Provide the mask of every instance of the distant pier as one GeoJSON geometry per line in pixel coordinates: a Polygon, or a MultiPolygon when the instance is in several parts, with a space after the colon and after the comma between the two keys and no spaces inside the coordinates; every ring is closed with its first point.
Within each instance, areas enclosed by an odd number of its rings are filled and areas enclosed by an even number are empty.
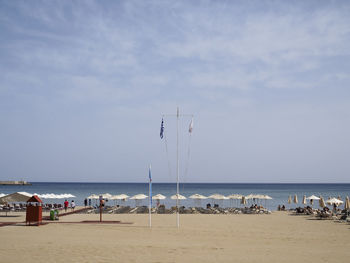
{"type": "Polygon", "coordinates": [[[0,185],[30,185],[32,184],[26,181],[20,180],[22,181],[0,181],[0,185]]]}

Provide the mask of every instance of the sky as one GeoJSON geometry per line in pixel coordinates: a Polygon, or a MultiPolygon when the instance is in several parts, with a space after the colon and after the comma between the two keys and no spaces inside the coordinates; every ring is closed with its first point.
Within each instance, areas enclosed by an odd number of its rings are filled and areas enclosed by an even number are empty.
{"type": "Polygon", "coordinates": [[[305,183],[333,182],[350,183],[350,1],[105,1],[12,1],[0,0],[0,180],[19,180],[54,182],[146,182],[148,178],[148,166],[152,164],[153,182],[176,182],[176,107],[184,116],[179,117],[179,174],[181,182],[280,183],[294,182],[305,183]],[[159,137],[160,123],[164,113],[166,140],[159,137]],[[188,134],[188,128],[193,113],[194,133],[188,134]]]}

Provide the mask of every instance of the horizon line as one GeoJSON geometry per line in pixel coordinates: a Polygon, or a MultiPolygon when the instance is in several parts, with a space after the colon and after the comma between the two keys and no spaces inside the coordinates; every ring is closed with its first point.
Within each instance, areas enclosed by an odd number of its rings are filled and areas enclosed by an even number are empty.
{"type": "MultiPolygon", "coordinates": [[[[178,182],[181,184],[350,184],[350,182],[178,182]]],[[[148,181],[140,182],[125,182],[105,181],[99,181],[101,182],[95,181],[26,181],[29,183],[112,183],[141,184],[148,183],[148,181]]],[[[155,182],[152,180],[153,185],[154,184],[176,184],[176,182],[155,182]]]]}

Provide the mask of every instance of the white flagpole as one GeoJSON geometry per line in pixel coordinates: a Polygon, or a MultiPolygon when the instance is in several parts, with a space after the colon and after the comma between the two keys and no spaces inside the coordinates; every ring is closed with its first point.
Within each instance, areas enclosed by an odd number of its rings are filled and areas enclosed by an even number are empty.
{"type": "Polygon", "coordinates": [[[151,166],[150,164],[149,171],[149,225],[150,229],[152,226],[151,211],[151,204],[152,200],[151,191],[151,183],[152,185],[151,176],[151,166]]]}
{"type": "MultiPolygon", "coordinates": [[[[180,196],[179,189],[179,119],[180,115],[179,111],[179,107],[177,107],[176,119],[177,139],[176,145],[177,143],[176,151],[177,165],[176,163],[177,182],[176,188],[177,188],[176,208],[177,212],[176,211],[177,217],[177,226],[179,229],[180,225],[179,206],[179,194],[180,196]]],[[[181,114],[181,116],[191,116],[192,118],[191,123],[189,128],[189,132],[192,133],[193,123],[193,115],[191,114],[181,114]]],[[[163,136],[164,127],[163,124],[163,118],[162,119],[160,137],[162,140],[163,136]]],[[[172,114],[168,114],[166,115],[162,115],[163,117],[165,116],[175,116],[172,114]]],[[[166,138],[165,141],[166,143],[166,138]]]]}
{"type": "Polygon", "coordinates": [[[179,210],[179,107],[177,107],[177,197],[176,201],[177,213],[177,226],[179,229],[180,225],[179,210]]]}

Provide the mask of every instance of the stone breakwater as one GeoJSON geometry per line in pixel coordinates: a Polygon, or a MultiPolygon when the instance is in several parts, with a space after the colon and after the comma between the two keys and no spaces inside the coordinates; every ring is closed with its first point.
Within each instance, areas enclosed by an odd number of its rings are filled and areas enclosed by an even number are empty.
{"type": "Polygon", "coordinates": [[[0,185],[30,185],[32,184],[26,181],[20,180],[22,181],[0,181],[0,185]]]}

